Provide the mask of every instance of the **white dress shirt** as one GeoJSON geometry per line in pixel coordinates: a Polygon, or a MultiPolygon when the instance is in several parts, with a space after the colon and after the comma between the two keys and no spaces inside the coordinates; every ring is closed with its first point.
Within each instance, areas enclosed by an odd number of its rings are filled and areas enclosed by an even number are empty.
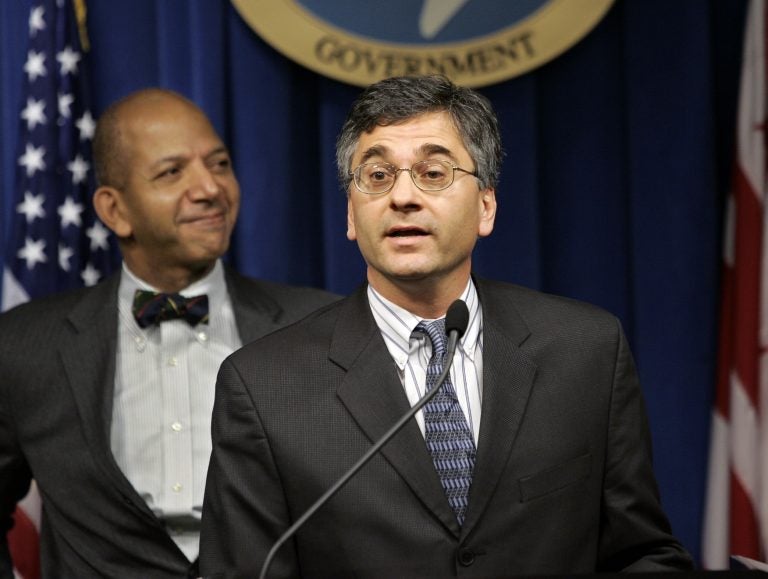
{"type": "Polygon", "coordinates": [[[119,315],[115,386],[111,430],[111,447],[118,464],[128,479],[156,515],[166,523],[170,535],[191,562],[197,558],[199,549],[199,528],[207,467],[212,447],[210,431],[216,376],[222,360],[242,345],[237,330],[233,308],[226,287],[223,265],[219,260],[209,275],[180,292],[185,298],[207,293],[209,301],[209,323],[191,327],[185,320],[172,320],[141,329],[131,313],[135,289],[156,290],[138,278],[123,264],[118,298],[119,315]]]}
{"type": "MultiPolygon", "coordinates": [[[[399,370],[399,374],[411,407],[425,394],[426,372],[432,352],[432,341],[422,332],[414,332],[415,328],[423,319],[396,305],[382,296],[368,285],[368,297],[372,312],[389,351],[399,370]]],[[[450,378],[477,446],[480,426],[482,395],[482,312],[475,287],[471,278],[461,298],[466,303],[469,311],[469,323],[466,331],[460,340],[451,367],[450,378]]],[[[423,410],[417,413],[416,417],[420,430],[424,434],[423,410]]]]}

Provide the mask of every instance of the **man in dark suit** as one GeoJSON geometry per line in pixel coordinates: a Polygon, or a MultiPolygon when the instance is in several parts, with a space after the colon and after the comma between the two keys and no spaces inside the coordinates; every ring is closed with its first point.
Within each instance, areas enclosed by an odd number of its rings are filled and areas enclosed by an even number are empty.
{"type": "Polygon", "coordinates": [[[100,119],[93,144],[99,185],[93,200],[100,218],[117,236],[124,259],[122,271],[95,287],[28,303],[0,315],[0,577],[13,577],[6,538],[15,504],[26,492],[33,477],[42,495],[41,561],[43,577],[196,578],[200,517],[210,445],[210,421],[216,372],[224,357],[242,345],[294,321],[338,297],[322,291],[243,278],[222,263],[238,213],[240,192],[227,149],[202,111],[184,97],[166,90],[148,89],[133,94],[111,106],[100,119]]]}
{"type": "Polygon", "coordinates": [[[655,571],[691,568],[691,559],[673,536],[660,504],[652,468],[648,426],[632,357],[618,320],[594,306],[471,275],[471,254],[477,239],[491,233],[497,206],[495,192],[502,150],[496,118],[485,98],[442,77],[391,78],[369,86],[355,103],[337,141],[338,174],[348,194],[348,238],[356,241],[367,264],[368,284],[350,297],[319,310],[301,322],[242,348],[223,362],[217,383],[213,422],[213,449],[206,487],[201,540],[201,570],[205,577],[255,577],[274,542],[419,399],[445,361],[443,316],[457,298],[467,303],[470,318],[437,401],[427,405],[277,552],[268,577],[504,577],[514,575],[567,575],[600,571],[655,571]]]}

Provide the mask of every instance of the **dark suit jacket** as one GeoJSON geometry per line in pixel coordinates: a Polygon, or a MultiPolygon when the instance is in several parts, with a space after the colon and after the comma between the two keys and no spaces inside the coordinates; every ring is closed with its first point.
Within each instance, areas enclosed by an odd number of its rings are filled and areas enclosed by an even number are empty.
{"type": "MultiPolygon", "coordinates": [[[[691,567],[691,559],[672,535],[657,494],[645,411],[632,357],[617,319],[596,307],[502,283],[476,280],[483,311],[483,401],[477,456],[465,525],[460,529],[448,503],[416,422],[412,421],[279,551],[268,577],[504,577],[512,575],[567,574],[622,570],[647,571],[691,567]]],[[[208,473],[201,540],[201,570],[204,576],[255,577],[275,540],[409,408],[395,366],[371,314],[363,288],[349,298],[322,309],[293,326],[242,348],[221,364],[213,420],[214,449],[208,473]]]]}
{"type": "MultiPolygon", "coordinates": [[[[159,578],[186,577],[190,564],[119,468],[110,450],[110,430],[114,385],[119,274],[94,287],[27,303],[0,316],[0,577],[12,577],[5,537],[16,501],[24,495],[33,476],[40,488],[44,507],[41,542],[43,576],[55,578],[116,577],[159,578]]],[[[241,339],[245,344],[295,320],[338,297],[322,291],[251,280],[227,270],[226,279],[241,339]]]]}

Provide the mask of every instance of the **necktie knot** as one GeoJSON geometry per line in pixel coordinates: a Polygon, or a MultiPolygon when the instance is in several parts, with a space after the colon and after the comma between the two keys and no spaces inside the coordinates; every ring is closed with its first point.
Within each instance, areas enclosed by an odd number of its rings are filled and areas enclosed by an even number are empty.
{"type": "Polygon", "coordinates": [[[423,321],[418,324],[417,329],[427,334],[432,343],[433,351],[433,357],[435,356],[442,361],[446,354],[446,342],[445,319],[439,319],[431,322],[427,322],[423,321]]]}
{"type": "Polygon", "coordinates": [[[154,325],[158,325],[164,321],[176,319],[184,319],[191,327],[200,323],[208,323],[208,295],[202,295],[186,298],[177,293],[161,293],[144,290],[136,290],[132,308],[133,314],[140,327],[144,328],[154,325]]]}

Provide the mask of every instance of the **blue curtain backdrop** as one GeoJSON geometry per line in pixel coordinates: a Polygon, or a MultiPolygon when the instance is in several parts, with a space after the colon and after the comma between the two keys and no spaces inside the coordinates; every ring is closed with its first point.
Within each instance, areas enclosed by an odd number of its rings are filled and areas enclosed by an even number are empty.
{"type": "MultiPolygon", "coordinates": [[[[637,359],[653,430],[655,462],[663,499],[677,535],[698,558],[715,369],[719,271],[724,194],[728,188],[745,0],[617,0],[605,19],[587,37],[556,60],[523,76],[481,90],[498,108],[506,154],[498,196],[499,210],[495,232],[476,250],[475,267],[480,274],[597,303],[621,318],[637,359]]],[[[202,105],[231,147],[243,194],[242,210],[230,259],[241,271],[254,276],[351,292],[364,278],[364,266],[355,246],[345,238],[345,198],[335,181],[334,140],[346,112],[359,89],[320,76],[289,61],[261,40],[225,0],[135,0],[120,2],[89,1],[93,96],[97,114],[110,102],[142,86],[158,85],[178,90],[202,105]]],[[[21,86],[30,0],[0,1],[0,130],[2,134],[0,260],[9,260],[5,245],[15,211],[13,185],[21,86]]]]}

